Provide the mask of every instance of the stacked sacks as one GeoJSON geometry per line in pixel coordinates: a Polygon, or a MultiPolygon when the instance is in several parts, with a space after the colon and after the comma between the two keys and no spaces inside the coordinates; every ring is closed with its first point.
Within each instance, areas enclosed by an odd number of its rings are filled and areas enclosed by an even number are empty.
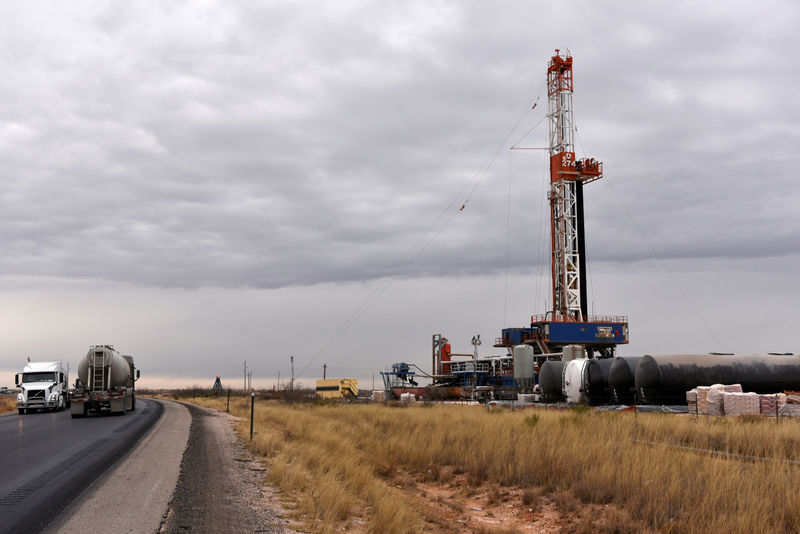
{"type": "Polygon", "coordinates": [[[754,393],[726,392],[723,396],[724,415],[738,416],[745,415],[760,415],[760,399],[758,394],[754,393]]]}
{"type": "Polygon", "coordinates": [[[787,395],[786,398],[786,403],[780,406],[779,411],[780,416],[791,417],[796,417],[800,418],[800,396],[796,395],[787,395]]]}
{"type": "Polygon", "coordinates": [[[782,393],[770,395],[766,394],[760,395],[760,414],[766,416],[775,416],[782,405],[786,403],[786,395],[782,393]]]}
{"type": "Polygon", "coordinates": [[[694,388],[691,390],[686,392],[686,396],[688,408],[688,413],[693,414],[699,413],[698,408],[698,388],[694,388]]]}
{"type": "Polygon", "coordinates": [[[709,386],[699,386],[696,388],[697,392],[697,409],[696,413],[707,414],[708,409],[707,406],[707,402],[708,392],[713,388],[709,386]]]}
{"type": "Polygon", "coordinates": [[[777,411],[780,416],[800,417],[800,395],[770,394],[743,393],[741,384],[729,385],[715,384],[711,386],[699,386],[685,393],[690,413],[719,416],[726,415],[736,416],[752,414],[756,415],[775,416],[777,411]]]}
{"type": "Polygon", "coordinates": [[[706,411],[701,413],[705,415],[721,416],[724,415],[724,397],[725,393],[724,386],[720,384],[716,384],[709,387],[707,394],[706,411]]]}

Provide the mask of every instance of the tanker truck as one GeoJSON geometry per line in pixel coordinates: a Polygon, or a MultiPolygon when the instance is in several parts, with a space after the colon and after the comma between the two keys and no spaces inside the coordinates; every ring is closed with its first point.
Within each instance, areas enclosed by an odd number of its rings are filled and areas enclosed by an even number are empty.
{"type": "Polygon", "coordinates": [[[135,382],[139,377],[139,370],[135,369],[132,356],[122,355],[111,345],[96,345],[91,347],[78,366],[78,378],[70,396],[72,418],[84,417],[90,413],[115,413],[124,415],[126,411],[135,409],[135,382]]]}

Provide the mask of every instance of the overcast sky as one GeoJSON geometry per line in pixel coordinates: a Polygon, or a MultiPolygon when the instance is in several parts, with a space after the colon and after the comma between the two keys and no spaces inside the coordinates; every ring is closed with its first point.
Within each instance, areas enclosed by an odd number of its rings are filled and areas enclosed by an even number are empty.
{"type": "Polygon", "coordinates": [[[619,353],[800,351],[794,324],[800,251],[800,97],[800,9],[792,2],[221,2],[44,2],[0,3],[0,246],[0,385],[11,381],[26,359],[78,361],[91,344],[111,343],[137,359],[145,385],[210,383],[216,374],[235,387],[246,359],[258,384],[289,375],[289,354],[299,377],[311,383],[327,362],[331,375],[371,379],[373,373],[401,359],[430,367],[430,335],[442,331],[459,352],[469,352],[472,334],[483,335],[482,355],[503,326],[525,326],[549,305],[548,223],[543,152],[509,148],[545,146],[545,68],[556,47],[573,53],[578,154],[603,160],[606,178],[586,187],[586,223],[592,312],[629,315],[632,342],[619,353]]]}

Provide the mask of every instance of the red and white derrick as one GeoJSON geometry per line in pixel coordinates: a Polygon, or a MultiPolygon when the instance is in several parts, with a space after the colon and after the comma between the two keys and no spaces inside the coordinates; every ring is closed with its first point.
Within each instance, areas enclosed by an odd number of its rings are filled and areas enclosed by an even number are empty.
{"type": "Polygon", "coordinates": [[[574,143],[575,131],[572,106],[573,84],[572,58],[568,51],[562,56],[557,48],[548,66],[548,107],[550,174],[550,189],[548,195],[551,213],[552,272],[553,301],[553,321],[588,321],[586,304],[585,253],[583,223],[583,184],[602,178],[602,163],[592,158],[576,160],[574,143]]]}

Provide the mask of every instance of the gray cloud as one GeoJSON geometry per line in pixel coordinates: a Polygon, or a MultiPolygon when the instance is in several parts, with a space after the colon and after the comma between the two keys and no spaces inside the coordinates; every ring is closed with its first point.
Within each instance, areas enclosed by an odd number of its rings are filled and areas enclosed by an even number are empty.
{"type": "MultiPolygon", "coordinates": [[[[165,287],[279,287],[377,278],[389,274],[410,249],[415,259],[403,276],[482,275],[505,270],[509,166],[512,170],[511,268],[530,269],[541,259],[536,250],[541,221],[541,155],[502,152],[462,213],[454,214],[467,195],[459,194],[542,88],[545,66],[553,47],[570,45],[575,56],[576,118],[587,153],[604,161],[616,195],[600,182],[589,187],[590,257],[595,261],[637,261],[653,257],[617,199],[618,195],[660,256],[672,258],[781,256],[798,250],[794,203],[800,192],[794,173],[798,156],[798,103],[794,98],[797,7],[781,1],[765,6],[715,4],[702,8],[688,4],[582,4],[545,8],[518,4],[411,3],[399,7],[354,3],[323,6],[299,3],[113,4],[86,2],[66,8],[37,3],[0,8],[8,26],[0,41],[0,157],[4,163],[0,210],[1,274],[108,280],[165,287]],[[455,204],[427,238],[437,237],[422,253],[412,248],[451,200],[455,204]]],[[[524,119],[519,136],[542,116],[545,99],[524,119]]],[[[540,126],[525,143],[541,147],[546,134],[540,126]]]]}

